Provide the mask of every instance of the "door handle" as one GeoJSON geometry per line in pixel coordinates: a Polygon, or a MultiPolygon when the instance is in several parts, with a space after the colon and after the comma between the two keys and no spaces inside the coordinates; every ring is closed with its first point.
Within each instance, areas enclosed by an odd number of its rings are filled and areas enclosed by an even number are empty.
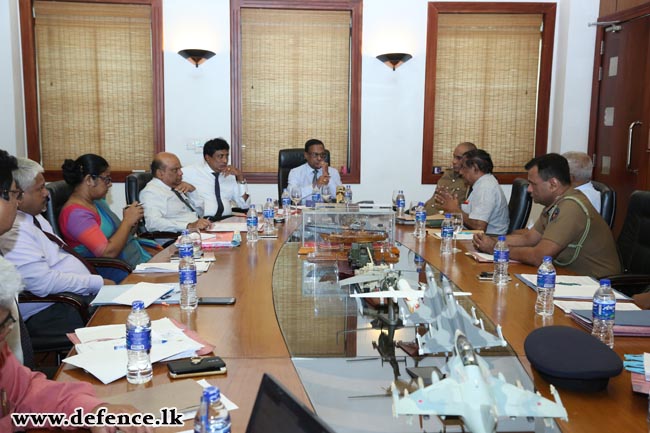
{"type": "Polygon", "coordinates": [[[627,157],[627,163],[626,167],[627,171],[636,174],[638,173],[638,169],[631,169],[631,155],[633,136],[633,131],[636,126],[642,125],[642,122],[637,120],[632,122],[629,126],[628,130],[628,134],[627,157]]]}

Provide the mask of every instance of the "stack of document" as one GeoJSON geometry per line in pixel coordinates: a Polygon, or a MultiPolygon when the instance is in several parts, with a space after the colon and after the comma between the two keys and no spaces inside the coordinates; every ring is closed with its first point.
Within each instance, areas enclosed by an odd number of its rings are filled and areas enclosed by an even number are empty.
{"type": "Polygon", "coordinates": [[[146,308],[153,303],[163,303],[171,304],[180,302],[180,289],[178,283],[150,283],[142,282],[136,284],[114,285],[107,285],[102,287],[91,304],[92,306],[111,305],[126,305],[130,306],[134,300],[142,300],[146,308]]]}
{"type": "MultiPolygon", "coordinates": [[[[613,330],[615,336],[650,336],[650,310],[620,311],[617,309],[615,316],[615,322],[613,330]]],[[[571,317],[581,326],[590,332],[592,328],[592,310],[572,310],[571,317]]]]}
{"type": "Polygon", "coordinates": [[[233,243],[235,232],[231,231],[218,231],[220,232],[201,233],[201,238],[202,248],[208,249],[212,248],[229,247],[234,246],[234,243],[233,243]]]}
{"type": "MultiPolygon", "coordinates": [[[[107,325],[92,327],[80,328],[75,331],[74,337],[75,348],[78,354],[67,358],[62,361],[87,371],[105,384],[112,382],[126,375],[127,356],[125,335],[126,329],[125,325],[107,325]]],[[[205,346],[190,338],[168,318],[152,321],[152,347],[150,353],[152,363],[193,356],[205,346]]]]}
{"type": "MultiPolygon", "coordinates": [[[[493,263],[493,254],[479,252],[477,251],[469,251],[464,253],[466,254],[466,255],[475,259],[477,262],[482,263],[493,263]]],[[[518,261],[510,259],[508,263],[519,263],[518,261]]]]}
{"type": "MultiPolygon", "coordinates": [[[[599,282],[588,276],[579,276],[557,275],[556,280],[554,296],[557,299],[576,299],[591,300],[595,292],[599,287],[599,282]]],[[[514,275],[531,288],[536,291],[537,274],[516,274],[514,275]]],[[[616,299],[620,300],[629,299],[628,297],[614,290],[616,299]]]]}
{"type": "MultiPolygon", "coordinates": [[[[133,269],[133,273],[174,273],[178,272],[178,261],[174,262],[146,263],[138,264],[134,270],[133,269]]],[[[204,261],[195,262],[197,273],[206,272],[210,266],[210,262],[204,261]]]]}

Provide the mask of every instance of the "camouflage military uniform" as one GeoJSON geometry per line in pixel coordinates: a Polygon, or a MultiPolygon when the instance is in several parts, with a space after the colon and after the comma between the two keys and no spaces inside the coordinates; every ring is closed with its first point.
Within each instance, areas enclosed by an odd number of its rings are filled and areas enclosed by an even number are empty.
{"type": "MultiPolygon", "coordinates": [[[[468,187],[466,183],[459,173],[457,173],[450,169],[444,173],[437,183],[437,188],[446,188],[452,194],[456,194],[459,201],[459,205],[463,203],[467,196],[468,187]]],[[[425,204],[425,209],[428,215],[438,214],[442,209],[435,204],[435,193],[425,204]]]]}

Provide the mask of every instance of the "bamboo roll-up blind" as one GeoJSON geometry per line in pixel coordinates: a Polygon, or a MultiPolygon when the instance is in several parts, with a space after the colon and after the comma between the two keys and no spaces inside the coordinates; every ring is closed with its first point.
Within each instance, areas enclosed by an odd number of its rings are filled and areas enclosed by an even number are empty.
{"type": "Polygon", "coordinates": [[[350,66],[350,11],[336,11],[252,9],[244,8],[241,12],[241,78],[242,170],[255,173],[276,172],[278,150],[286,148],[302,147],[309,138],[319,138],[331,152],[331,166],[338,168],[348,165],[349,134],[350,66]]]}
{"type": "Polygon", "coordinates": [[[469,141],[490,153],[495,166],[495,172],[521,171],[524,165],[534,156],[537,96],[540,55],[542,15],[508,14],[440,14],[438,26],[434,141],[433,166],[448,167],[454,147],[460,142],[469,141]]]}
{"type": "Polygon", "coordinates": [[[36,1],[34,5],[35,17],[35,40],[37,64],[42,165],[47,170],[60,170],[64,158],[75,158],[86,153],[95,153],[107,158],[113,171],[147,168],[153,156],[153,102],[150,6],[113,4],[36,1]]]}

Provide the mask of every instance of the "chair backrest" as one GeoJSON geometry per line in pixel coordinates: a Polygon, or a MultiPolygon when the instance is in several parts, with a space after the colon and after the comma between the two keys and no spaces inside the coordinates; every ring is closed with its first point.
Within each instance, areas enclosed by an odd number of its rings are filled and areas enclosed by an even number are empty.
{"type": "Polygon", "coordinates": [[[607,185],[601,182],[595,181],[590,181],[595,189],[600,192],[601,200],[601,205],[600,214],[607,223],[611,229],[612,228],[615,215],[616,205],[616,194],[614,190],[607,185]]]}
{"type": "MultiPolygon", "coordinates": [[[[281,200],[282,191],[287,188],[289,172],[294,168],[300,166],[306,162],[304,155],[304,148],[294,148],[290,149],[283,149],[279,151],[278,168],[278,200],[281,200]]],[[[325,160],[329,165],[330,161],[330,155],[329,150],[325,150],[326,155],[325,160]]]]}
{"type": "Polygon", "coordinates": [[[509,212],[509,222],[508,233],[524,228],[528,220],[532,206],[532,198],[527,190],[529,183],[526,179],[521,178],[517,178],[513,181],[510,199],[508,204],[509,212]]]}
{"type": "Polygon", "coordinates": [[[138,172],[136,173],[132,173],[126,176],[125,187],[125,195],[127,204],[131,204],[135,201],[139,201],[139,193],[152,178],[152,174],[149,172],[138,172]]]}
{"type": "Polygon", "coordinates": [[[46,183],[46,187],[49,192],[49,198],[46,209],[43,215],[48,221],[52,227],[55,234],[61,238],[62,236],[58,222],[60,212],[64,204],[65,204],[72,193],[74,188],[63,180],[46,183]]]}
{"type": "Polygon", "coordinates": [[[630,199],[626,217],[621,231],[617,241],[617,245],[624,273],[645,274],[650,274],[650,236],[650,191],[641,191],[637,190],[632,193],[630,199]]]}

